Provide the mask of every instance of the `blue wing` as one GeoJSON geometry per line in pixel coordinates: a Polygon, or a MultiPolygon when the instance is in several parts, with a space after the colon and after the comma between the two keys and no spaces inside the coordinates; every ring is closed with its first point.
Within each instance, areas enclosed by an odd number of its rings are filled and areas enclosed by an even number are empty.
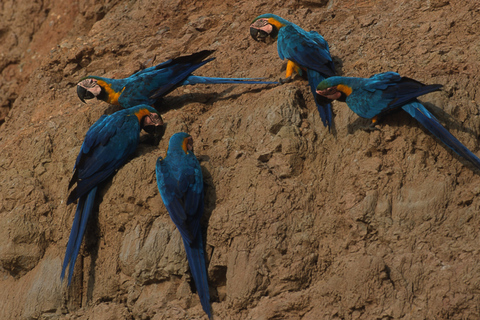
{"type": "Polygon", "coordinates": [[[209,288],[208,283],[205,260],[205,256],[203,248],[203,244],[202,235],[200,231],[198,231],[193,242],[189,244],[184,238],[184,244],[191,273],[193,277],[201,303],[203,309],[210,319],[212,318],[210,302],[209,288]]]}
{"type": "Polygon", "coordinates": [[[192,152],[181,157],[175,157],[175,155],[169,155],[164,159],[158,158],[156,166],[157,184],[163,201],[173,222],[174,222],[182,237],[184,244],[190,269],[200,298],[203,309],[211,319],[212,318],[210,303],[210,299],[202,237],[200,227],[200,219],[203,214],[204,206],[203,181],[200,165],[192,152]]]}
{"type": "Polygon", "coordinates": [[[278,35],[277,46],[278,53],[281,59],[286,59],[291,60],[303,67],[317,71],[325,78],[335,75],[335,70],[332,58],[331,57],[328,44],[321,35],[314,31],[306,32],[297,26],[292,24],[281,28],[278,35]]]}
{"type": "Polygon", "coordinates": [[[210,50],[204,50],[188,56],[183,56],[173,59],[171,59],[156,66],[145,69],[136,73],[128,78],[128,84],[119,99],[121,106],[134,106],[140,104],[152,105],[156,100],[172,91],[176,88],[195,70],[214,59],[212,58],[201,61],[214,52],[210,50]]]}
{"type": "Polygon", "coordinates": [[[103,116],[88,130],[76,161],[74,174],[70,182],[69,188],[75,183],[78,185],[71,191],[67,201],[68,205],[86,193],[113,174],[127,159],[135,150],[138,144],[140,126],[136,116],[126,116],[126,110],[121,110],[109,116],[103,116]]]}
{"type": "Polygon", "coordinates": [[[324,97],[316,94],[316,88],[319,83],[325,79],[320,73],[316,71],[311,69],[307,69],[307,74],[310,88],[312,93],[314,97],[315,102],[324,126],[328,127],[329,131],[332,124],[333,113],[332,110],[331,100],[324,97]]]}
{"type": "Polygon", "coordinates": [[[158,99],[166,95],[178,87],[184,85],[190,85],[202,83],[213,84],[276,84],[277,82],[262,81],[261,79],[249,78],[220,78],[193,76],[192,72],[216,58],[205,59],[215,51],[211,50],[204,50],[187,56],[183,56],[166,61],[160,64],[140,71],[125,79],[122,79],[122,86],[118,91],[124,90],[118,99],[119,104],[123,107],[132,107],[141,104],[153,105],[158,99]]]}
{"type": "Polygon", "coordinates": [[[296,63],[307,70],[308,81],[324,126],[330,127],[332,123],[332,111],[331,100],[322,97],[318,97],[316,93],[316,87],[324,79],[335,75],[335,68],[329,50],[328,44],[322,36],[315,31],[307,32],[292,23],[281,28],[278,35],[277,46],[278,53],[281,59],[287,59],[296,63]]]}
{"type": "Polygon", "coordinates": [[[156,165],[157,183],[164,203],[169,213],[171,218],[179,230],[183,238],[190,243],[192,242],[199,229],[200,223],[200,219],[203,213],[203,181],[200,167],[197,160],[192,158],[175,159],[167,158],[163,160],[159,158],[156,165]]]}
{"type": "Polygon", "coordinates": [[[392,72],[388,72],[375,75],[368,79],[358,78],[349,79],[345,81],[353,88],[353,93],[347,97],[347,103],[352,110],[362,117],[370,119],[376,116],[385,114],[406,104],[414,100],[420,96],[435,91],[440,90],[442,86],[437,84],[431,85],[427,85],[412,79],[405,77],[401,77],[398,73],[392,72]]]}
{"type": "Polygon", "coordinates": [[[402,77],[398,74],[393,72],[388,72],[384,73],[378,74],[371,78],[374,80],[363,89],[372,91],[377,90],[382,90],[381,98],[387,101],[389,109],[397,108],[422,95],[435,91],[440,90],[442,86],[437,84],[431,85],[426,85],[413,79],[406,77],[402,77]]]}
{"type": "Polygon", "coordinates": [[[138,144],[140,129],[138,118],[134,113],[138,108],[134,110],[130,109],[121,110],[109,116],[102,116],[87,132],[75,165],[74,173],[69,185],[77,184],[68,197],[67,204],[79,199],[67,246],[61,274],[61,280],[65,275],[66,269],[69,265],[68,285],[70,285],[74,270],[75,263],[79,252],[89,216],[91,215],[98,185],[116,171],[135,150],[138,144]]]}
{"type": "Polygon", "coordinates": [[[81,196],[78,202],[76,211],[70,234],[62,267],[61,278],[63,281],[67,266],[70,264],[68,276],[68,285],[70,285],[73,276],[75,263],[80,249],[87,222],[93,208],[97,187],[93,187],[86,195],[81,196]]]}

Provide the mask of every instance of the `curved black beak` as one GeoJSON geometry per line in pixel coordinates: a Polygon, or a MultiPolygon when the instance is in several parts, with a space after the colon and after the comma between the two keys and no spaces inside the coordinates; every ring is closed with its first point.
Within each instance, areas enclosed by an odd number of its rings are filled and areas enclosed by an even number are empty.
{"type": "Polygon", "coordinates": [[[163,135],[164,131],[165,131],[165,127],[162,125],[157,126],[153,125],[147,125],[149,126],[144,126],[143,129],[145,131],[149,134],[158,136],[159,135],[163,135]]]}
{"type": "Polygon", "coordinates": [[[262,41],[270,35],[266,32],[262,30],[257,29],[253,27],[250,27],[250,34],[255,41],[258,41],[262,40],[262,41]]]}
{"type": "Polygon", "coordinates": [[[251,27],[250,28],[250,34],[252,38],[256,41],[258,41],[258,29],[251,27]]]}
{"type": "Polygon", "coordinates": [[[150,141],[151,144],[156,146],[163,137],[165,133],[166,129],[166,124],[162,124],[164,125],[157,125],[159,126],[153,125],[148,125],[143,127],[143,131],[144,129],[148,134],[146,140],[146,141],[150,141]]]}
{"type": "Polygon", "coordinates": [[[77,86],[77,94],[80,100],[84,103],[86,103],[85,100],[86,99],[93,99],[95,96],[90,92],[83,87],[78,85],[77,86]]]}
{"type": "Polygon", "coordinates": [[[151,114],[142,118],[141,125],[142,129],[146,131],[148,133],[153,135],[157,135],[162,132],[162,129],[164,132],[164,123],[162,118],[160,114],[151,114]]]}

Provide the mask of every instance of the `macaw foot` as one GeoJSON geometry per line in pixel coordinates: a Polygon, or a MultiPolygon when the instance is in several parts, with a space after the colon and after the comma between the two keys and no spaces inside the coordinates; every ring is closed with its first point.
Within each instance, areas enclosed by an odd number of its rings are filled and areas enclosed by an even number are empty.
{"type": "Polygon", "coordinates": [[[285,84],[290,82],[293,81],[293,77],[291,75],[290,77],[284,78],[280,78],[279,81],[280,84],[285,84]]]}
{"type": "Polygon", "coordinates": [[[376,124],[370,124],[372,125],[365,126],[361,126],[360,129],[365,131],[368,132],[372,132],[378,130],[380,131],[381,130],[374,125],[376,124]]]}
{"type": "Polygon", "coordinates": [[[381,130],[375,126],[379,123],[377,117],[374,117],[370,123],[370,124],[366,126],[362,126],[359,128],[365,131],[370,132],[378,130],[381,130]]]}
{"type": "Polygon", "coordinates": [[[362,127],[362,130],[370,132],[372,131],[379,130],[376,126],[379,122],[379,116],[374,116],[371,120],[371,122],[369,126],[366,126],[362,127]]]}

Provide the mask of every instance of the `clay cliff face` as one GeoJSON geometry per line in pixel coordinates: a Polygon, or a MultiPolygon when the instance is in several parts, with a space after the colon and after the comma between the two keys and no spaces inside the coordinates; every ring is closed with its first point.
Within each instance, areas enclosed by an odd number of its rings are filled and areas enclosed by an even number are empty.
{"type": "Polygon", "coordinates": [[[444,84],[443,91],[423,96],[421,100],[459,140],[479,156],[480,6],[477,0],[383,1],[286,1],[280,2],[167,0],[154,4],[150,1],[4,1],[0,3],[0,319],[177,319],[206,318],[192,283],[180,235],[168,216],[156,187],[154,169],[157,156],[164,156],[169,136],[182,130],[192,134],[205,179],[206,209],[203,221],[214,319],[476,319],[480,317],[479,216],[480,173],[439,142],[403,111],[386,117],[375,132],[361,130],[369,121],[360,119],[342,103],[334,102],[335,135],[323,128],[306,81],[300,78],[281,86],[200,85],[179,88],[167,96],[162,114],[167,124],[165,135],[158,146],[143,142],[132,159],[104,184],[88,227],[71,288],[60,282],[61,265],[76,205],[66,206],[68,181],[86,131],[102,115],[118,109],[96,100],[83,105],[76,96],[75,84],[88,74],[119,78],[166,59],[206,49],[215,49],[215,59],[197,71],[197,75],[231,77],[266,77],[273,80],[283,77],[286,63],[278,58],[275,44],[254,43],[247,29],[254,16],[271,12],[326,37],[339,75],[368,77],[375,73],[391,70],[426,83],[444,84]]]}

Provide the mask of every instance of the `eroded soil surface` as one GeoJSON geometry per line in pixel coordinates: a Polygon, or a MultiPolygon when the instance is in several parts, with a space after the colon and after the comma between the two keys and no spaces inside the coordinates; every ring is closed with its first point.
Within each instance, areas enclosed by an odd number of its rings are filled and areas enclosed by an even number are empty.
{"type": "Polygon", "coordinates": [[[206,210],[203,222],[214,319],[480,319],[480,198],[480,172],[435,139],[403,111],[385,117],[374,132],[361,129],[369,122],[358,117],[342,102],[334,102],[335,130],[331,134],[323,127],[306,81],[299,77],[285,85],[198,85],[179,88],[167,96],[161,111],[167,124],[165,135],[158,145],[142,142],[134,157],[104,184],[87,230],[71,288],[60,282],[61,265],[76,206],[66,206],[68,182],[85,133],[100,116],[118,110],[100,101],[79,102],[75,87],[79,79],[89,74],[118,78],[173,57],[213,48],[216,59],[194,73],[198,75],[229,77],[264,77],[275,81],[284,76],[286,62],[279,59],[275,43],[257,43],[249,36],[249,23],[258,15],[270,12],[323,35],[328,42],[339,75],[368,77],[382,71],[394,71],[426,83],[442,83],[444,90],[423,96],[421,100],[458,139],[479,156],[480,4],[477,0],[382,1],[326,0],[268,2],[258,0],[238,1],[92,1],[55,0],[23,1],[3,0],[0,4],[0,306],[0,319],[206,319],[190,276],[181,238],[165,209],[157,189],[154,170],[157,157],[164,156],[169,137],[180,130],[192,134],[205,179],[206,210]]]}

